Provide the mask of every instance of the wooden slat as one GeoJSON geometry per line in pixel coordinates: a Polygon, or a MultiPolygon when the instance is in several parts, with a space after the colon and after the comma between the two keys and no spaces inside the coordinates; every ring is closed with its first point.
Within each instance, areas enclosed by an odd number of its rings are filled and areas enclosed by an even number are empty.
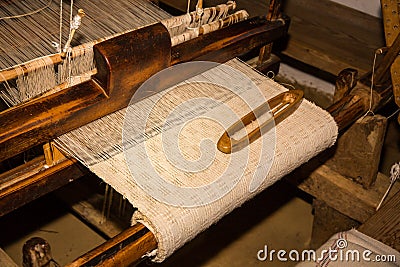
{"type": "Polygon", "coordinates": [[[239,56],[257,47],[260,47],[286,35],[288,25],[280,21],[270,22],[263,18],[256,17],[251,19],[237,23],[229,27],[224,28],[220,30],[209,33],[172,47],[172,58],[171,65],[194,60],[208,60],[222,63],[236,56],[239,56]]]}
{"type": "Polygon", "coordinates": [[[138,223],[118,235],[112,239],[104,243],[80,257],[66,267],[89,266],[129,266],[138,261],[147,253],[157,248],[157,242],[154,236],[146,227],[139,223],[138,223]]]}
{"type": "Polygon", "coordinates": [[[0,266],[13,267],[18,267],[18,266],[8,255],[5,251],[0,248],[0,266]]]}
{"type": "MultiPolygon", "coordinates": [[[[382,12],[384,23],[386,46],[390,47],[395,44],[397,36],[400,34],[400,25],[399,4],[399,0],[381,0],[382,12]]],[[[395,101],[398,106],[400,106],[400,57],[397,56],[393,63],[391,67],[391,76],[394,94],[395,96],[395,101]]],[[[400,114],[399,116],[399,124],[400,122],[400,114]]]]}
{"type": "Polygon", "coordinates": [[[44,156],[39,156],[25,163],[10,170],[0,174],[0,190],[1,190],[29,177],[34,175],[38,173],[43,170],[46,163],[44,156]]]}
{"type": "Polygon", "coordinates": [[[349,8],[328,0],[313,1],[305,0],[286,0],[284,3],[284,11],[291,19],[291,24],[289,30],[289,38],[287,48],[282,52],[287,55],[328,72],[337,75],[342,69],[350,67],[357,69],[363,74],[371,69],[375,49],[383,46],[384,42],[382,34],[381,20],[353,9],[349,8]]]}
{"type": "MultiPolygon", "coordinates": [[[[317,168],[311,164],[306,164],[288,176],[289,182],[297,184],[300,189],[325,202],[331,207],[353,219],[360,222],[364,222],[375,213],[375,210],[384,193],[389,185],[390,179],[382,174],[378,174],[377,179],[374,186],[369,189],[365,189],[360,185],[346,178],[323,164],[317,168]]],[[[391,195],[395,192],[400,189],[400,185],[398,182],[393,189],[391,195]]]]}
{"type": "Polygon", "coordinates": [[[80,177],[88,171],[85,169],[74,160],[66,160],[62,162],[46,169],[40,169],[40,171],[32,171],[33,175],[28,176],[16,182],[10,184],[4,187],[0,191],[0,217],[20,207],[25,204],[42,196],[80,177]]]}

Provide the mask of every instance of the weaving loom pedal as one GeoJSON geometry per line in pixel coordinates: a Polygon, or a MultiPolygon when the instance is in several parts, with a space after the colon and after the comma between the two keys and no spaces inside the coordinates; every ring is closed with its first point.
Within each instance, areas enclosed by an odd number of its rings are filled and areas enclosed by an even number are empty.
{"type": "Polygon", "coordinates": [[[282,93],[270,99],[265,103],[241,118],[241,120],[235,123],[227,129],[218,141],[217,148],[222,152],[227,154],[237,152],[260,137],[264,133],[282,121],[295,111],[300,104],[304,94],[302,90],[290,90],[290,91],[282,93]],[[258,121],[262,115],[267,114],[270,116],[261,125],[254,129],[246,135],[238,140],[233,137],[237,132],[250,124],[254,121],[258,121]]]}

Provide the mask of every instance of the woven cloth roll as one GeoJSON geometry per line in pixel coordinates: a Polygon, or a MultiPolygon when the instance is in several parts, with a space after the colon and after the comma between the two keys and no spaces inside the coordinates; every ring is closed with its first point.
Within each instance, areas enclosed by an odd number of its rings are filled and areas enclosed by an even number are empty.
{"type": "Polygon", "coordinates": [[[56,141],[62,149],[66,150],[87,166],[93,172],[129,200],[137,209],[133,217],[132,223],[140,222],[146,225],[154,234],[158,242],[158,249],[154,253],[154,261],[162,261],[180,247],[228,213],[328,147],[334,144],[338,130],[333,118],[325,111],[305,99],[296,111],[282,122],[246,148],[234,154],[225,154],[215,149],[215,144],[228,126],[266,100],[288,89],[257,72],[247,65],[235,59],[224,65],[232,69],[227,71],[219,66],[207,71],[177,86],[178,90],[174,90],[153,95],[124,109],[64,135],[56,141]],[[256,90],[242,87],[243,77],[247,77],[256,86],[256,90]],[[139,127],[134,123],[145,120],[145,133],[141,133],[139,127]],[[224,82],[230,86],[238,88],[233,94],[223,86],[224,82]],[[225,113],[230,110],[235,116],[229,116],[225,113]],[[150,109],[151,115],[144,114],[150,109]],[[175,158],[177,150],[180,156],[175,158]],[[172,189],[166,185],[173,185],[172,189]]]}

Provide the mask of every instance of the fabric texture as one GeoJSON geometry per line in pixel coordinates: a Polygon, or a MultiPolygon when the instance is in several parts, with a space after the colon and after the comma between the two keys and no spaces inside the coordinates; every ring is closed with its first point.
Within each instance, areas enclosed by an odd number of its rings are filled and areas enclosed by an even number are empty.
{"type": "Polygon", "coordinates": [[[400,252],[354,229],[348,231],[335,234],[315,252],[317,256],[315,260],[308,260],[295,265],[299,267],[316,266],[347,266],[351,267],[374,266],[400,266],[400,252]],[[332,251],[331,255],[327,251],[332,251]]]}
{"type": "Polygon", "coordinates": [[[162,261],[180,247],[223,217],[305,162],[332,145],[336,140],[338,132],[336,124],[330,114],[304,99],[298,109],[282,122],[240,152],[225,155],[214,147],[226,127],[266,100],[288,89],[257,72],[247,65],[235,59],[225,64],[236,71],[227,71],[217,67],[195,77],[189,82],[181,83],[177,88],[160,97],[160,92],[134,104],[125,109],[109,115],[64,135],[55,140],[62,149],[66,150],[84,164],[93,172],[129,200],[137,209],[131,223],[141,222],[153,232],[158,242],[155,261],[162,261]],[[241,75],[247,77],[254,83],[263,97],[240,85],[241,75]],[[184,163],[178,167],[174,165],[173,152],[177,143],[184,163]],[[134,122],[147,119],[146,132],[141,134],[134,122]],[[153,104],[151,116],[141,118],[141,112],[153,104]],[[169,191],[169,187],[164,187],[165,181],[179,188],[185,188],[180,191],[169,191]],[[224,81],[233,87],[238,87],[234,94],[221,85],[224,81]],[[227,109],[232,110],[235,116],[224,115],[227,109]],[[176,203],[165,203],[163,197],[172,199],[176,203]],[[234,182],[232,187],[229,179],[222,181],[222,177],[231,177],[234,182]],[[152,173],[158,174],[163,180],[157,180],[152,173]],[[199,203],[199,205],[185,204],[186,202],[199,203]],[[204,158],[208,165],[201,165],[204,158]],[[166,126],[165,130],[160,130],[161,126],[166,126]],[[207,162],[208,156],[213,159],[207,162]],[[172,140],[175,135],[178,140],[172,140]],[[219,117],[213,121],[214,116],[219,117]]]}

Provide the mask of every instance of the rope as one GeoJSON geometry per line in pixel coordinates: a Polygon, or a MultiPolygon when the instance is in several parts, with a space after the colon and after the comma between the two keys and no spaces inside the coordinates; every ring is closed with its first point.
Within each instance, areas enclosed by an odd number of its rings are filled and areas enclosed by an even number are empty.
{"type": "Polygon", "coordinates": [[[60,21],[59,32],[60,30],[59,35],[59,43],[57,48],[57,52],[61,52],[62,42],[62,30],[63,22],[62,24],[63,20],[63,0],[60,0],[60,21]]]}

